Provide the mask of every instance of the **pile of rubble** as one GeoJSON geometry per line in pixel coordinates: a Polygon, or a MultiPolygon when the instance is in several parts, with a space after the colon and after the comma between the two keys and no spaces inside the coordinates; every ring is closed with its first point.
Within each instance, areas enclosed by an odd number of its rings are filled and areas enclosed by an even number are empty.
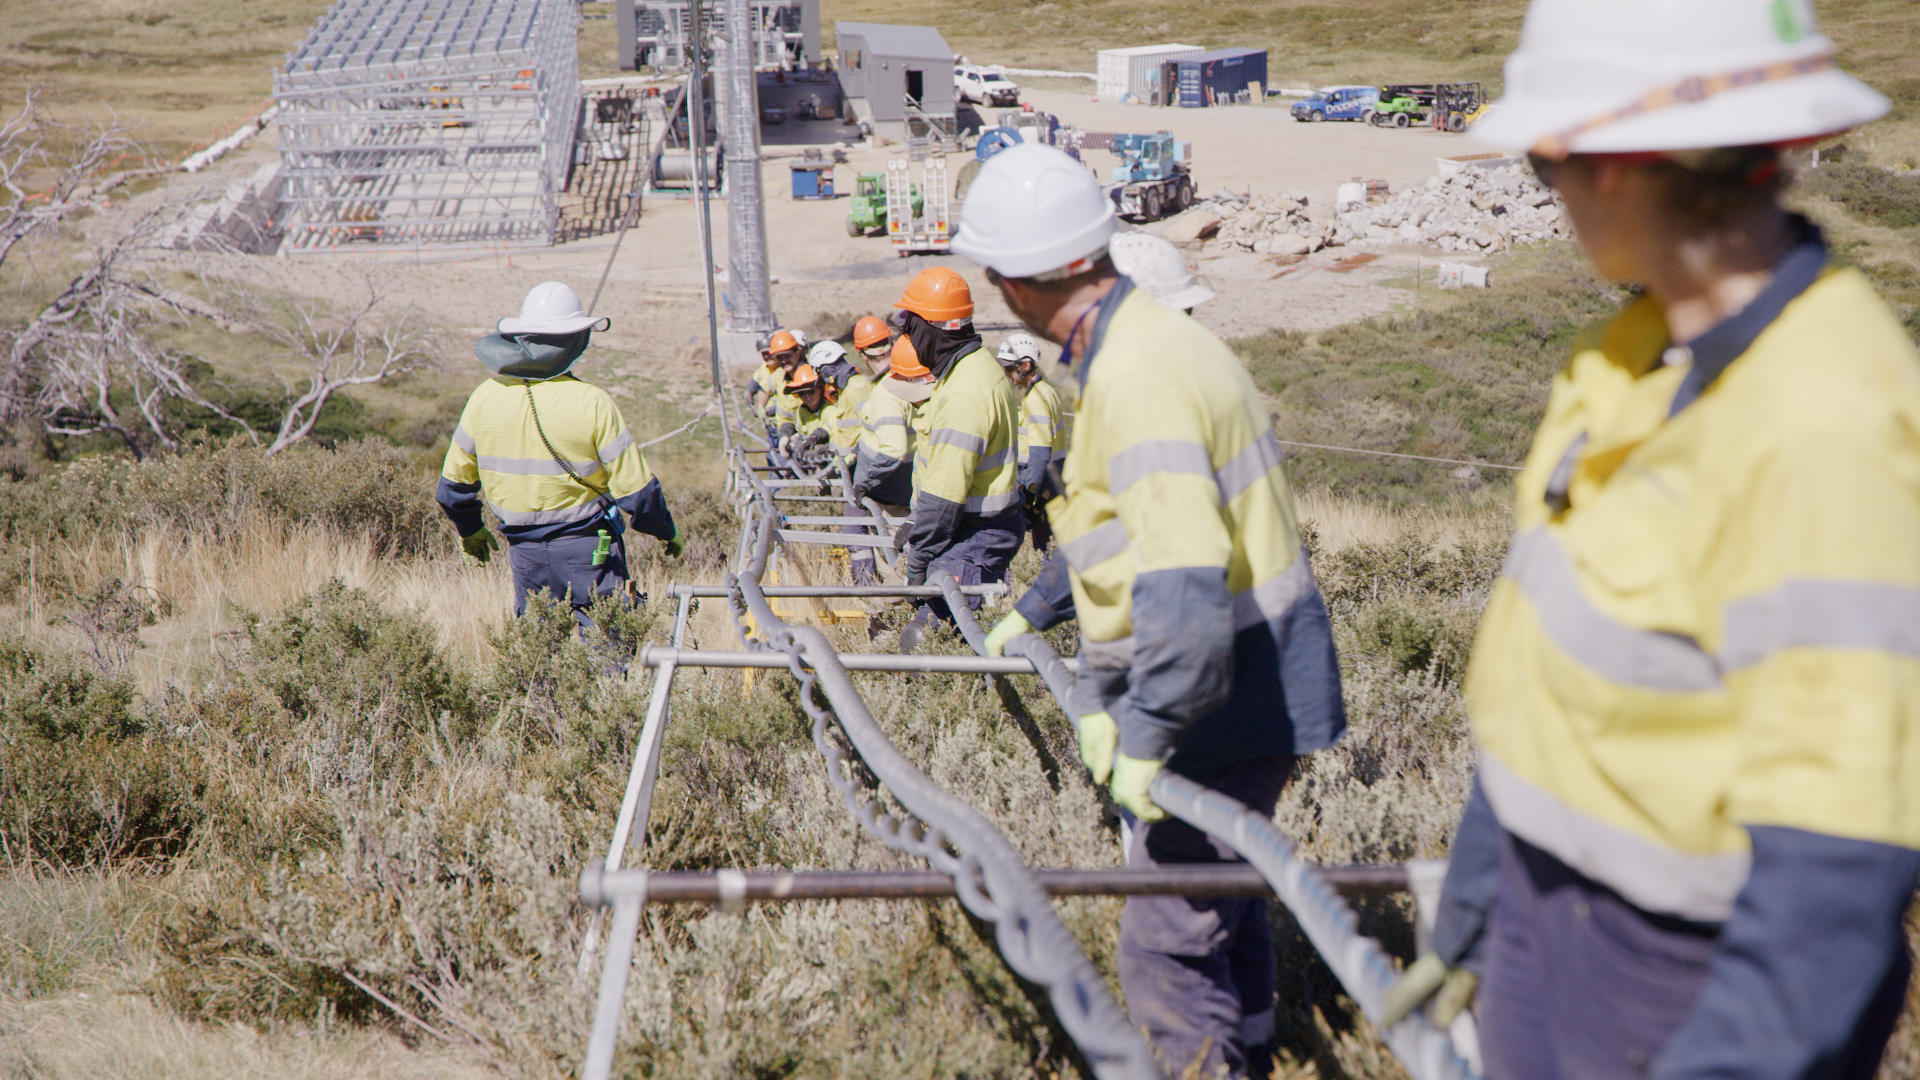
{"type": "Polygon", "coordinates": [[[1208,240],[1261,254],[1305,254],[1326,247],[1379,244],[1421,244],[1452,252],[1476,253],[1504,249],[1512,245],[1571,238],[1572,228],[1551,190],[1543,186],[1523,164],[1489,169],[1468,168],[1450,175],[1431,177],[1426,184],[1370,201],[1335,205],[1323,195],[1301,191],[1251,197],[1222,191],[1170,221],[1162,234],[1175,243],[1208,240]]]}

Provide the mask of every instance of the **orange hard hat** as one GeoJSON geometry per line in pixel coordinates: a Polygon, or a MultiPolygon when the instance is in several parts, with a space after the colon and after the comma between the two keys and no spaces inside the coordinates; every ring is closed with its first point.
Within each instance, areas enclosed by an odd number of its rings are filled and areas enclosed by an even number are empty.
{"type": "Polygon", "coordinates": [[[969,288],[964,278],[954,270],[943,266],[935,266],[922,271],[912,280],[901,298],[893,306],[909,311],[944,329],[957,329],[973,317],[974,307],[969,288]]]}
{"type": "Polygon", "coordinates": [[[820,380],[817,372],[812,366],[806,363],[801,363],[793,371],[786,384],[786,390],[790,392],[798,392],[816,387],[820,380]]]}
{"type": "Polygon", "coordinates": [[[775,355],[800,348],[799,342],[792,333],[786,330],[780,330],[773,335],[769,342],[768,351],[775,355]]]}
{"type": "Polygon", "coordinates": [[[857,349],[866,349],[886,342],[890,336],[890,330],[882,319],[870,315],[861,318],[855,325],[853,339],[857,349]]]}
{"type": "Polygon", "coordinates": [[[890,376],[903,379],[915,379],[931,376],[931,371],[922,364],[909,336],[903,335],[893,342],[890,361],[890,376]]]}

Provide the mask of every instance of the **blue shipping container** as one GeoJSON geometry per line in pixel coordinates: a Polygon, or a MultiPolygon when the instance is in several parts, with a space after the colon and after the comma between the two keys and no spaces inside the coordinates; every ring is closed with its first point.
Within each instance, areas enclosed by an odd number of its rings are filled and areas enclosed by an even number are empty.
{"type": "Polygon", "coordinates": [[[1264,90],[1267,80],[1267,54],[1265,50],[1239,48],[1216,50],[1176,60],[1177,72],[1177,104],[1184,108],[1207,107],[1220,98],[1229,103],[1237,93],[1247,90],[1249,82],[1259,82],[1264,90]]]}

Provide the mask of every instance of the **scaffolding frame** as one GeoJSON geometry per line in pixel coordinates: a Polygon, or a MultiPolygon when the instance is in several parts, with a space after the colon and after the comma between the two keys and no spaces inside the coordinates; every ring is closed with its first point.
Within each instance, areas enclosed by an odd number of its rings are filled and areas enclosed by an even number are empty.
{"type": "Polygon", "coordinates": [[[328,248],[355,241],[391,245],[456,244],[548,245],[556,242],[581,105],[576,38],[579,15],[574,0],[337,0],[275,74],[288,250],[328,248]]]}

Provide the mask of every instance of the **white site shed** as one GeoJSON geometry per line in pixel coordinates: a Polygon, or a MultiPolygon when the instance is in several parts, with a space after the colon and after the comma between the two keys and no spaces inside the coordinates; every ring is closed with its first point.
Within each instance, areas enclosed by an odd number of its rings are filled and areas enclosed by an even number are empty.
{"type": "Polygon", "coordinates": [[[1162,95],[1161,64],[1204,52],[1203,47],[1181,44],[1160,44],[1098,51],[1096,55],[1096,73],[1097,95],[1101,100],[1118,101],[1131,92],[1139,101],[1149,104],[1167,104],[1162,95]]]}

